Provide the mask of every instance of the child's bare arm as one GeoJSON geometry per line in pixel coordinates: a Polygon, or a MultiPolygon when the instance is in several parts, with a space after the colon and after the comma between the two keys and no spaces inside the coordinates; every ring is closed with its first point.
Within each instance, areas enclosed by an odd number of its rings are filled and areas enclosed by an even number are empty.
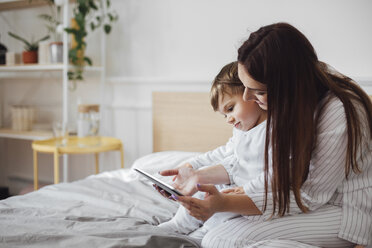
{"type": "Polygon", "coordinates": [[[193,195],[197,190],[196,186],[199,182],[199,184],[229,184],[230,182],[229,176],[225,168],[221,165],[212,166],[204,167],[203,169],[195,170],[191,168],[185,165],[179,167],[175,169],[162,171],[159,173],[163,176],[174,176],[174,180],[173,186],[180,191],[183,195],[193,195]]]}

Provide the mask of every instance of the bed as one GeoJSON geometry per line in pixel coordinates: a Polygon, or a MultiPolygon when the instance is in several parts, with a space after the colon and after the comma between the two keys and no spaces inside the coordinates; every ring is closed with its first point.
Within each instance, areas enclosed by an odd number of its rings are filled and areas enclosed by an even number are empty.
{"type": "MultiPolygon", "coordinates": [[[[37,191],[21,196],[16,196],[0,201],[0,247],[199,247],[198,243],[186,236],[162,232],[155,226],[171,218],[178,208],[178,204],[161,196],[152,187],[151,183],[134,171],[133,168],[141,168],[158,177],[158,171],[176,166],[201,152],[209,150],[225,143],[231,135],[232,129],[224,123],[224,118],[213,111],[209,103],[208,93],[191,93],[153,92],[153,128],[154,152],[138,159],[128,168],[97,174],[78,181],[47,186],[37,191]]],[[[169,182],[170,178],[162,178],[169,182]]]]}
{"type": "MultiPolygon", "coordinates": [[[[152,189],[152,184],[133,170],[133,168],[140,168],[160,178],[157,172],[164,169],[172,168],[200,153],[214,148],[225,143],[232,133],[232,129],[225,122],[222,116],[214,112],[210,106],[207,93],[155,92],[153,96],[153,148],[154,152],[138,159],[130,166],[124,169],[100,173],[75,182],[47,186],[37,191],[21,196],[12,197],[0,202],[0,247],[158,247],[201,247],[196,241],[186,236],[162,231],[155,225],[170,219],[176,212],[178,204],[163,197],[152,189]]],[[[310,247],[302,244],[281,240],[273,242],[269,240],[261,244],[265,247],[272,247],[276,245],[291,247],[310,247]]],[[[161,178],[169,182],[171,178],[161,178]]],[[[259,247],[257,242],[254,247],[259,247]]]]}

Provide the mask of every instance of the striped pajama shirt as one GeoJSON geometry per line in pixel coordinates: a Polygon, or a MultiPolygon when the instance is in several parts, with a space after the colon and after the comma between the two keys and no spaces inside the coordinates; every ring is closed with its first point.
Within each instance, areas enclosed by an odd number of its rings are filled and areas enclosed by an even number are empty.
{"type": "MultiPolygon", "coordinates": [[[[347,180],[345,176],[345,164],[347,144],[347,129],[345,113],[341,100],[330,94],[319,104],[324,104],[323,112],[319,119],[317,143],[311,158],[308,177],[301,189],[301,200],[309,208],[310,212],[305,214],[301,212],[296,203],[293,194],[290,195],[290,212],[286,216],[270,218],[272,211],[272,193],[268,192],[267,208],[263,215],[257,216],[244,216],[229,220],[209,230],[202,240],[202,247],[307,247],[311,246],[330,247],[349,247],[355,244],[367,245],[372,243],[372,143],[368,131],[366,118],[362,111],[358,111],[362,124],[363,141],[360,147],[360,155],[357,161],[362,173],[357,174],[351,171],[347,180]]],[[[262,210],[265,194],[263,184],[263,174],[256,179],[251,181],[244,186],[245,193],[252,199],[258,208],[262,210]]]]}
{"type": "Polygon", "coordinates": [[[336,248],[343,247],[352,247],[353,244],[337,236],[341,221],[341,208],[331,205],[325,205],[316,211],[306,214],[293,215],[274,219],[269,221],[265,221],[263,216],[240,217],[228,221],[219,225],[205,234],[202,240],[202,247],[220,248],[235,247],[300,247],[332,247],[336,248]]]}

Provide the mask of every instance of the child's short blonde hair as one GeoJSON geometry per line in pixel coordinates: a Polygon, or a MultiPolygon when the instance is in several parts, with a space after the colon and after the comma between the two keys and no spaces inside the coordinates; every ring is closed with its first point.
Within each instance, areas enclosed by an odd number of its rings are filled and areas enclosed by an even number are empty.
{"type": "Polygon", "coordinates": [[[232,95],[239,94],[243,94],[245,88],[243,84],[240,80],[238,76],[238,62],[233,62],[224,66],[219,73],[215,78],[212,85],[210,93],[210,98],[211,104],[214,110],[217,111],[219,106],[219,99],[222,98],[226,94],[232,95]]]}

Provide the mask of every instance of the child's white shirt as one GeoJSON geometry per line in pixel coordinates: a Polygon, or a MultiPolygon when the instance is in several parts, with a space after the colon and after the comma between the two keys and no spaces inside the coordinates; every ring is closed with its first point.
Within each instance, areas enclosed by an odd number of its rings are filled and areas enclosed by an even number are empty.
{"type": "MultiPolygon", "coordinates": [[[[238,186],[244,186],[254,184],[263,172],[265,139],[266,135],[266,120],[248,131],[243,131],[233,128],[233,135],[226,144],[206,153],[197,156],[188,161],[192,165],[194,169],[198,169],[209,166],[218,165],[223,165],[229,175],[231,185],[238,186]]],[[[180,207],[175,215],[170,221],[160,224],[159,227],[169,231],[173,231],[184,234],[188,234],[198,228],[197,234],[191,234],[192,237],[197,239],[208,230],[220,223],[221,223],[237,216],[237,214],[227,212],[215,214],[205,223],[190,216],[184,207],[180,207]],[[202,224],[203,228],[198,229],[202,224]]],[[[193,196],[203,200],[204,192],[198,192],[193,196]]],[[[222,184],[221,187],[216,187],[220,190],[225,188],[222,184]]]]}
{"type": "Polygon", "coordinates": [[[263,172],[266,129],[266,120],[258,125],[247,131],[242,131],[233,127],[233,135],[225,145],[195,157],[188,161],[192,165],[195,170],[203,167],[217,165],[223,165],[229,175],[230,183],[238,186],[242,186],[249,181],[254,179],[263,172]]]}

